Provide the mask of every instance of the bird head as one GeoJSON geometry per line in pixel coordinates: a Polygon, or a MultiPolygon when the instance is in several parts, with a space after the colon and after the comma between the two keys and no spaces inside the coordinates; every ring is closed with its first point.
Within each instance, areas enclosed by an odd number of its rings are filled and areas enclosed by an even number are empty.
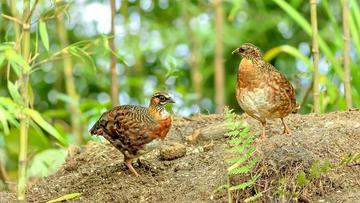
{"type": "Polygon", "coordinates": [[[249,59],[254,58],[261,58],[262,56],[262,54],[259,48],[258,48],[254,45],[250,43],[244,43],[246,44],[242,44],[239,48],[235,49],[232,53],[233,54],[241,55],[241,56],[249,59]]]}
{"type": "Polygon", "coordinates": [[[155,106],[164,106],[169,103],[175,103],[175,101],[171,98],[169,94],[165,92],[156,92],[152,97],[150,103],[150,105],[155,106]]]}

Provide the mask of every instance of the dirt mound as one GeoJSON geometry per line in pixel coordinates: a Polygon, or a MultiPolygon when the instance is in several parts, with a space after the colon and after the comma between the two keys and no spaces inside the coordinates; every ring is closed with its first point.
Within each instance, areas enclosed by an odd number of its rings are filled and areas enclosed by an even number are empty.
{"type": "MultiPolygon", "coordinates": [[[[203,115],[190,118],[177,118],[173,127],[165,143],[169,145],[175,142],[181,143],[186,146],[186,155],[173,160],[164,160],[160,158],[159,150],[155,150],[143,157],[144,162],[133,165],[142,177],[133,177],[123,164],[121,154],[109,144],[91,142],[80,148],[71,146],[66,162],[56,174],[41,180],[27,189],[27,202],[42,202],[54,199],[70,193],[80,192],[82,196],[70,201],[79,202],[227,202],[227,191],[213,192],[220,186],[226,183],[227,179],[226,170],[228,166],[224,160],[228,155],[229,146],[225,138],[215,135],[208,135],[203,133],[196,144],[190,144],[186,142],[189,135],[199,134],[199,129],[211,126],[223,127],[224,119],[222,115],[203,115]]],[[[291,136],[281,135],[282,130],[280,120],[269,121],[269,139],[258,145],[258,149],[263,158],[256,167],[257,172],[261,172],[262,176],[254,187],[243,192],[236,192],[234,198],[244,198],[245,194],[252,194],[256,191],[263,191],[262,200],[266,202],[276,202],[301,201],[360,202],[360,163],[356,162],[330,170],[301,190],[296,185],[296,176],[302,169],[307,174],[315,161],[328,161],[333,165],[340,163],[348,153],[360,153],[360,111],[352,111],[315,115],[291,115],[286,120],[292,132],[291,136]]],[[[250,130],[256,135],[260,134],[259,123],[250,118],[245,119],[254,127],[250,130]]],[[[14,195],[7,194],[0,194],[1,202],[14,202],[14,195]]],[[[245,177],[238,176],[231,178],[231,182],[237,182],[245,177]]]]}

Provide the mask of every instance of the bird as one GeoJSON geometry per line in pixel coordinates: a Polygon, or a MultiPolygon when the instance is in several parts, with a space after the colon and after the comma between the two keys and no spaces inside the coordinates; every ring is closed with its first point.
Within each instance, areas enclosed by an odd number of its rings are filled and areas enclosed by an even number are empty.
{"type": "Polygon", "coordinates": [[[291,131],[284,121],[284,117],[288,116],[291,113],[297,113],[301,107],[296,101],[294,88],[287,78],[272,65],[264,60],[261,50],[251,43],[243,43],[240,47],[235,49],[231,54],[240,55],[242,59],[239,65],[237,74],[236,93],[236,98],[239,105],[245,113],[261,122],[262,128],[261,140],[266,140],[267,138],[265,131],[266,129],[266,119],[280,118],[284,129],[282,134],[289,135],[291,131]]]}
{"type": "Polygon", "coordinates": [[[135,176],[140,176],[132,165],[132,161],[158,147],[161,141],[165,139],[171,127],[172,121],[172,117],[170,113],[166,111],[165,106],[171,103],[175,103],[168,93],[164,92],[156,92],[152,96],[148,107],[132,105],[125,105],[117,106],[103,113],[97,122],[92,127],[89,132],[93,135],[103,136],[106,139],[117,149],[124,155],[124,163],[135,176]]]}

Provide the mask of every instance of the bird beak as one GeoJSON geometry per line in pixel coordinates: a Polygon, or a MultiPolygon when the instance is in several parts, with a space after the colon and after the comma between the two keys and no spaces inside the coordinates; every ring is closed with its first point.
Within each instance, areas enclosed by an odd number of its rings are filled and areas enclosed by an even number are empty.
{"type": "Polygon", "coordinates": [[[235,49],[232,53],[234,55],[235,54],[239,54],[239,48],[235,49]]]}
{"type": "Polygon", "coordinates": [[[168,101],[168,103],[175,103],[175,101],[171,98],[169,98],[168,101]]]}

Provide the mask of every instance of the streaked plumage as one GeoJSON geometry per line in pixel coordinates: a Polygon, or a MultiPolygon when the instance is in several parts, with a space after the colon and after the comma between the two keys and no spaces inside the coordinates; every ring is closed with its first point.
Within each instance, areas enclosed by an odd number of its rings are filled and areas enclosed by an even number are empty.
{"type": "Polygon", "coordinates": [[[283,74],[280,72],[273,66],[263,60],[261,51],[255,46],[249,43],[247,43],[233,51],[233,54],[240,54],[243,58],[239,66],[237,76],[236,97],[240,106],[247,114],[261,122],[263,126],[262,138],[265,139],[266,137],[265,133],[266,119],[271,118],[280,118],[283,124],[285,135],[290,133],[289,129],[282,119],[291,113],[296,113],[300,107],[296,102],[295,95],[295,91],[293,87],[283,74]]]}
{"type": "Polygon", "coordinates": [[[123,153],[125,163],[132,172],[137,176],[140,176],[131,165],[132,160],[133,160],[155,148],[158,142],[154,142],[157,139],[163,140],[166,136],[170,129],[172,120],[171,116],[164,107],[167,103],[175,103],[168,94],[164,92],[158,92],[153,95],[150,102],[149,107],[144,107],[132,105],[126,105],[118,106],[104,113],[91,129],[90,132],[93,135],[100,135],[107,139],[114,146],[123,153]]]}

